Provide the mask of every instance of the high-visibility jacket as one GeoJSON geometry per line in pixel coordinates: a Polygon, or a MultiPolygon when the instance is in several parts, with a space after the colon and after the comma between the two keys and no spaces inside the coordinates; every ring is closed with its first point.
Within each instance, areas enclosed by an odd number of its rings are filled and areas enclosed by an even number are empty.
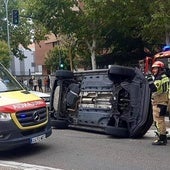
{"type": "Polygon", "coordinates": [[[152,103],[155,104],[160,104],[167,105],[168,103],[169,86],[170,82],[169,84],[170,81],[168,77],[163,73],[158,75],[155,78],[154,83],[152,87],[152,103]]]}

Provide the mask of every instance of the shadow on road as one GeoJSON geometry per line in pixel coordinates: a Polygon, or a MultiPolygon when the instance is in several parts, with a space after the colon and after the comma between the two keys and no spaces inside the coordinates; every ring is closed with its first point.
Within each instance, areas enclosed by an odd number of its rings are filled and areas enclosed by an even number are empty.
{"type": "Polygon", "coordinates": [[[0,160],[4,160],[8,161],[8,160],[12,161],[11,160],[15,161],[15,157],[16,159],[20,157],[25,157],[29,156],[27,157],[34,155],[42,153],[43,154],[47,150],[51,148],[51,146],[44,144],[40,144],[41,143],[37,144],[31,145],[26,145],[19,147],[18,147],[14,149],[2,151],[0,151],[0,160]]]}

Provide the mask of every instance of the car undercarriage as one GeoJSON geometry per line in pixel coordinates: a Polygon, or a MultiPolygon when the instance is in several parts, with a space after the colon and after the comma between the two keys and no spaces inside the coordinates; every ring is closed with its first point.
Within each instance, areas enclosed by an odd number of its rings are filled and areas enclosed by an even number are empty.
{"type": "Polygon", "coordinates": [[[107,134],[117,137],[121,137],[140,138],[145,134],[152,124],[153,121],[152,116],[152,111],[150,99],[150,91],[148,83],[144,76],[138,68],[133,68],[115,65],[112,65],[109,69],[101,70],[78,72],[73,73],[73,72],[66,70],[56,70],[56,78],[52,90],[51,95],[50,110],[52,126],[59,128],[68,128],[72,126],[94,130],[93,129],[97,130],[102,131],[107,134]]]}

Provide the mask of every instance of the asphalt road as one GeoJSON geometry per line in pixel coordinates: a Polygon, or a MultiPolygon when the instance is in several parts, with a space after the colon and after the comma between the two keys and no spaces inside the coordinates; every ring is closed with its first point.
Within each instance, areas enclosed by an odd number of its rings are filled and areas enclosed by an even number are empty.
{"type": "MultiPolygon", "coordinates": [[[[0,165],[4,162],[9,165],[13,165],[14,169],[18,166],[18,169],[33,170],[40,170],[44,168],[44,170],[51,170],[55,169],[72,170],[162,170],[170,170],[170,139],[167,146],[152,146],[151,143],[154,138],[153,130],[148,131],[144,138],[140,139],[123,139],[113,138],[109,136],[101,134],[72,130],[58,130],[54,129],[52,136],[48,138],[44,141],[40,143],[33,146],[29,146],[15,149],[10,151],[0,152],[0,165]]],[[[7,170],[6,167],[1,167],[0,170],[7,170]]]]}

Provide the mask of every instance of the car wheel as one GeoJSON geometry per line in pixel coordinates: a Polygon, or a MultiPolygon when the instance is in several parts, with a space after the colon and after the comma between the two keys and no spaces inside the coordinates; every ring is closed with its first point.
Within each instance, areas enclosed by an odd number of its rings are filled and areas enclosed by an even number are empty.
{"type": "Polygon", "coordinates": [[[51,126],[57,129],[67,129],[69,125],[68,121],[64,120],[61,120],[51,119],[51,126]]]}
{"type": "Polygon", "coordinates": [[[105,133],[109,135],[111,135],[115,137],[120,137],[125,138],[129,137],[129,133],[128,129],[124,128],[115,127],[111,126],[106,126],[105,129],[105,133]]]}
{"type": "Polygon", "coordinates": [[[108,70],[108,76],[110,80],[116,80],[114,79],[120,80],[128,78],[132,79],[135,75],[135,70],[133,68],[129,68],[121,66],[115,66],[117,65],[113,66],[108,70]]]}
{"type": "Polygon", "coordinates": [[[58,78],[64,78],[62,79],[67,78],[73,78],[74,75],[72,71],[66,70],[57,70],[55,76],[58,78]]]}

